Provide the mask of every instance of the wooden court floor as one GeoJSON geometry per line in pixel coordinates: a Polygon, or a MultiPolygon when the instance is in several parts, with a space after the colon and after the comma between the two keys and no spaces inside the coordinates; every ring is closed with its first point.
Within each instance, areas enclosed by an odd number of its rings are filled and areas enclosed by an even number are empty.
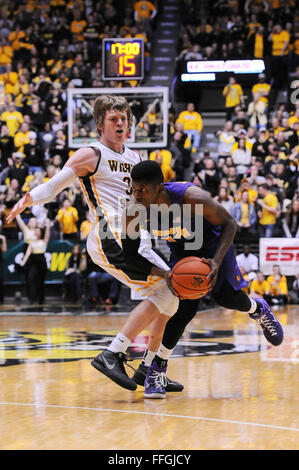
{"type": "MultiPolygon", "coordinates": [[[[285,342],[277,349],[265,343],[256,324],[244,314],[218,308],[200,312],[189,325],[169,364],[168,376],[185,384],[183,393],[168,394],[165,400],[145,400],[141,386],[136,392],[129,392],[117,386],[90,365],[90,360],[109,343],[125,321],[126,316],[115,314],[96,316],[18,316],[10,314],[0,316],[0,421],[1,425],[0,450],[58,449],[96,449],[115,450],[148,449],[152,450],[233,449],[299,449],[299,375],[298,371],[299,351],[299,306],[289,306],[275,312],[285,328],[285,342]]],[[[130,352],[132,358],[141,357],[146,341],[147,332],[143,332],[135,341],[130,352]]],[[[136,359],[130,363],[135,367],[140,362],[136,359]]]]}

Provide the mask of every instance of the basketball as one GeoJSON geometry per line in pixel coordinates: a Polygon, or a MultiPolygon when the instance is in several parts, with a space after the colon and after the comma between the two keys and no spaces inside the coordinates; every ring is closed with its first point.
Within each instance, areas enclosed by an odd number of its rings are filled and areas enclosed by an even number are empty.
{"type": "Polygon", "coordinates": [[[195,257],[186,257],[175,264],[170,278],[172,286],[182,299],[197,299],[203,297],[210,289],[208,285],[210,280],[207,277],[211,270],[210,266],[202,261],[201,258],[195,257]]]}

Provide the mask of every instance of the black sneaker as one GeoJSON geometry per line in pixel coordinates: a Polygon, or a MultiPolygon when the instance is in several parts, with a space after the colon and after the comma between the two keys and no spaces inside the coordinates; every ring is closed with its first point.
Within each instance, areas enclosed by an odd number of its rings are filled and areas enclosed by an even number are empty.
{"type": "Polygon", "coordinates": [[[124,363],[126,356],[125,354],[120,352],[116,353],[110,351],[106,349],[104,351],[91,361],[91,365],[104,374],[117,384],[126,389],[134,391],[137,387],[136,383],[128,376],[124,367],[124,363]]]}
{"type": "MultiPolygon", "coordinates": [[[[148,368],[149,367],[144,365],[141,362],[138,368],[135,372],[132,378],[133,381],[138,385],[144,386],[144,382],[147,374],[148,368]]],[[[173,381],[170,379],[166,377],[166,381],[167,383],[165,387],[165,391],[168,392],[181,392],[184,388],[184,386],[178,382],[173,381]]]]}

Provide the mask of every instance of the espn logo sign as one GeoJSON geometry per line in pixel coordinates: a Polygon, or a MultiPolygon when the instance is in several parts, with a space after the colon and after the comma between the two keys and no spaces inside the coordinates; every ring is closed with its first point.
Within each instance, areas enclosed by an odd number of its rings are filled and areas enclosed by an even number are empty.
{"type": "Polygon", "coordinates": [[[267,246],[266,249],[265,257],[265,261],[270,262],[299,262],[299,246],[278,246],[272,245],[274,246],[267,246]]]}
{"type": "Polygon", "coordinates": [[[291,238],[260,238],[259,249],[260,254],[259,258],[260,270],[266,275],[272,274],[273,264],[279,264],[282,274],[292,276],[296,275],[299,271],[299,239],[291,238]]]}

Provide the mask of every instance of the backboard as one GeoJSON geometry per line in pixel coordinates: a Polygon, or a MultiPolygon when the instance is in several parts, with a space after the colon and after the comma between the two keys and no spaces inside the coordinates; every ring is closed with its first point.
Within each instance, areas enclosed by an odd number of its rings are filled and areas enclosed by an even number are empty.
{"type": "Polygon", "coordinates": [[[163,148],[167,145],[168,125],[168,87],[132,87],[130,88],[74,88],[68,90],[68,139],[70,148],[78,148],[89,145],[93,141],[98,140],[96,129],[93,117],[93,107],[95,99],[101,94],[110,94],[114,95],[119,94],[125,97],[130,105],[134,116],[134,120],[127,143],[130,148],[142,149],[157,148],[163,148]]]}

